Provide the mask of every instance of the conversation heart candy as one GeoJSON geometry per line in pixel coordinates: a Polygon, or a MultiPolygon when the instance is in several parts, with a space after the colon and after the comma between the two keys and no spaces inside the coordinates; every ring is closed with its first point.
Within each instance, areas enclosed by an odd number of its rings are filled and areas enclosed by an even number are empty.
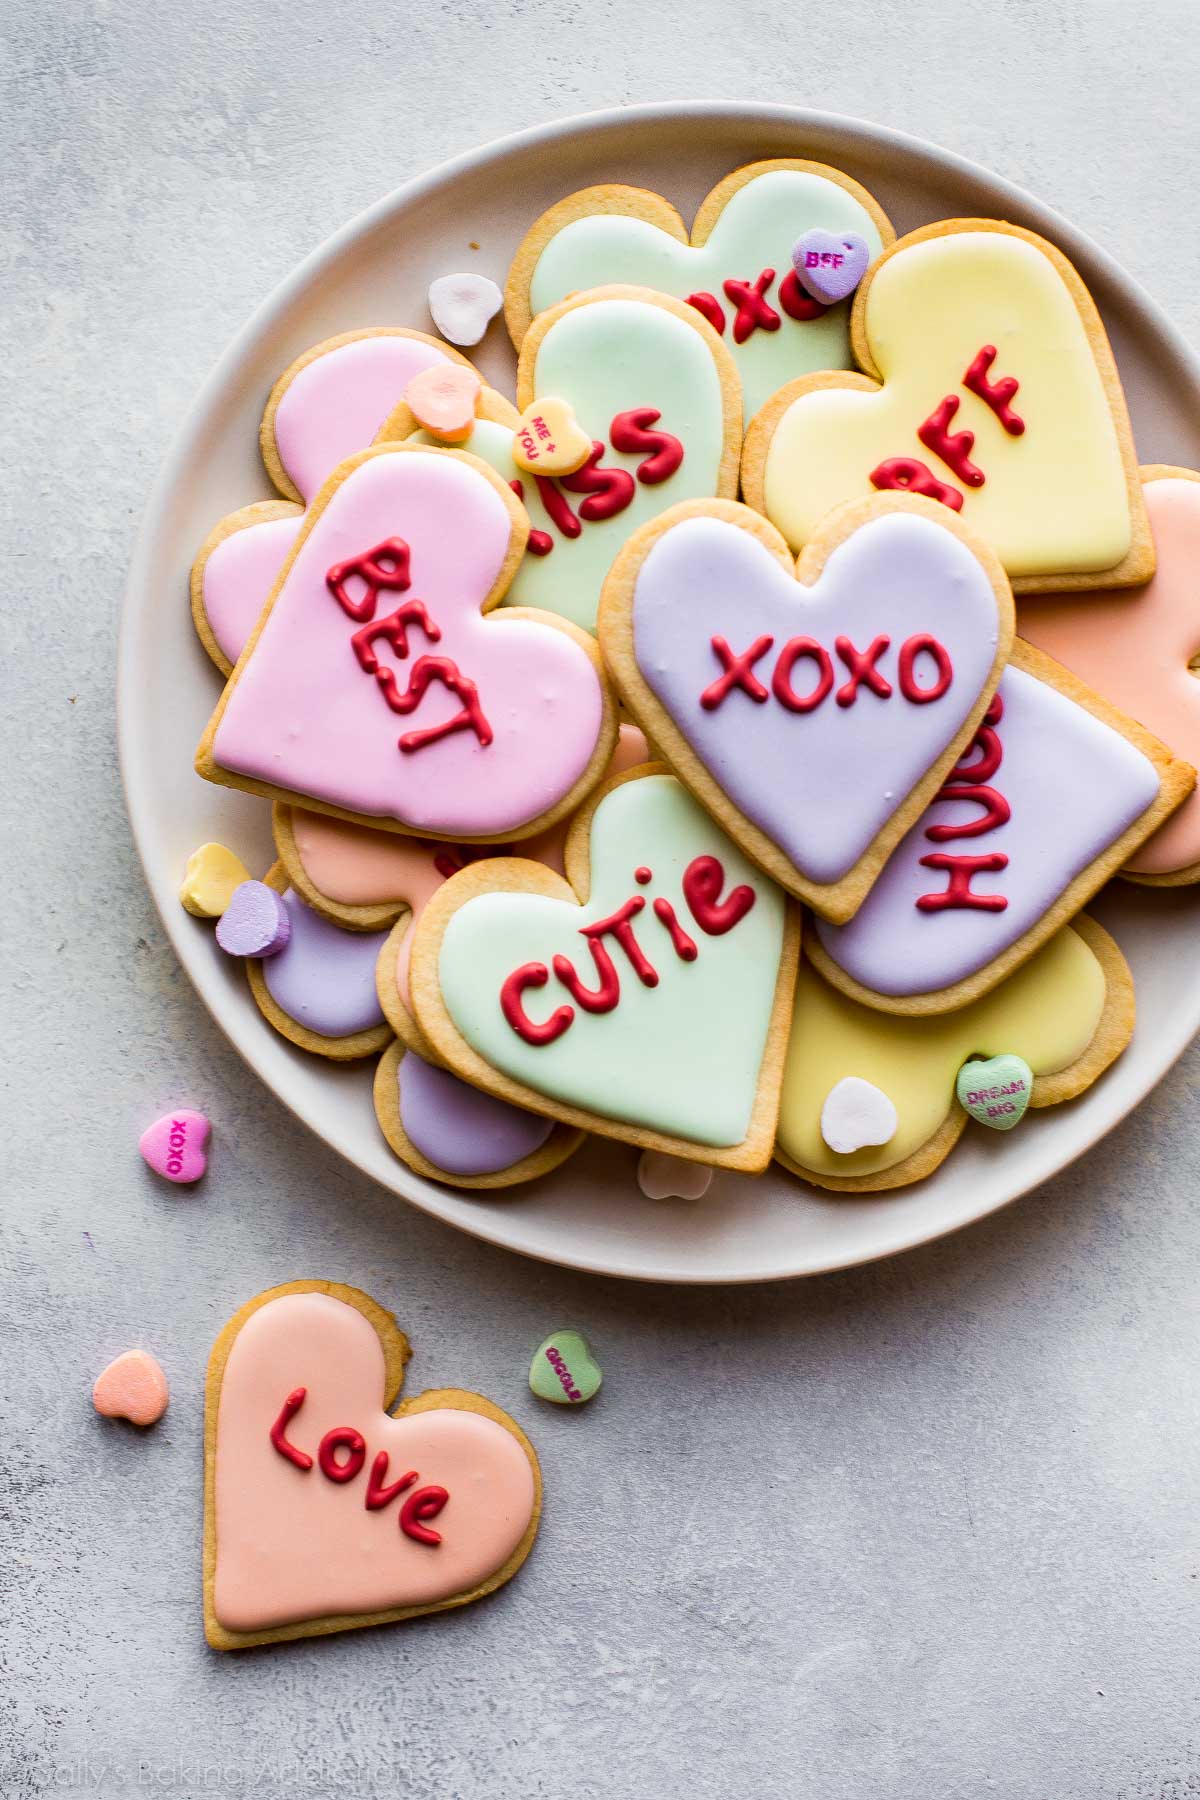
{"type": "Polygon", "coordinates": [[[483,337],[491,320],[499,311],[503,302],[501,290],[489,277],[466,272],[437,277],[429,286],[428,297],[429,311],[438,330],[450,343],[464,347],[476,345],[483,337]]]}
{"type": "Polygon", "coordinates": [[[157,1422],[166,1410],[169,1399],[168,1382],[158,1361],[145,1350],[135,1349],[121,1354],[101,1372],[94,1383],[92,1395],[94,1408],[100,1416],[125,1419],[141,1428],[157,1422]]]}
{"type": "Polygon", "coordinates": [[[149,1127],[141,1137],[139,1147],[144,1160],[158,1173],[178,1184],[189,1184],[197,1181],[204,1175],[207,1165],[206,1147],[210,1133],[210,1122],[202,1112],[185,1109],[166,1114],[149,1127]]]}
{"type": "Polygon", "coordinates": [[[799,281],[808,293],[825,305],[835,304],[851,295],[864,277],[871,255],[870,247],[860,234],[853,232],[835,233],[815,227],[803,233],[792,248],[791,259],[799,281]]]}
{"type": "Polygon", "coordinates": [[[689,1200],[697,1200],[705,1194],[712,1180],[713,1170],[707,1165],[690,1161],[662,1152],[646,1149],[639,1159],[637,1173],[638,1184],[646,1197],[657,1200],[676,1197],[689,1200]]]}
{"type": "Polygon", "coordinates": [[[545,1339],[536,1350],[530,1367],[529,1384],[533,1393],[555,1405],[581,1405],[595,1396],[601,1386],[602,1374],[583,1336],[574,1330],[563,1330],[545,1339]]]}
{"type": "Polygon", "coordinates": [[[202,845],[189,856],[178,897],[184,907],[196,917],[219,918],[224,912],[237,888],[250,879],[248,869],[234,853],[219,843],[211,842],[202,845]]]}
{"type": "Polygon", "coordinates": [[[419,424],[433,436],[446,443],[461,443],[469,436],[474,425],[476,406],[482,385],[477,375],[468,367],[455,364],[430,366],[413,377],[404,391],[404,399],[419,424]]]}
{"type": "Polygon", "coordinates": [[[827,1094],[821,1113],[821,1135],[828,1147],[838,1154],[850,1154],[864,1147],[886,1144],[896,1132],[898,1123],[896,1107],[890,1098],[871,1082],[856,1076],[846,1076],[837,1081],[827,1094]]]}
{"type": "Polygon", "coordinates": [[[229,955],[239,957],[268,958],[285,949],[291,937],[291,918],[280,894],[263,882],[248,879],[238,887],[221,917],[216,930],[217,943],[229,955]]]}
{"type": "Polygon", "coordinates": [[[526,473],[555,477],[573,474],[587,462],[593,451],[592,440],[579,424],[569,403],[552,395],[533,400],[520,418],[513,432],[512,457],[515,464],[526,473]]]}
{"type": "Polygon", "coordinates": [[[1028,1064],[1016,1054],[1005,1053],[986,1060],[978,1059],[968,1060],[957,1073],[956,1090],[958,1101],[973,1119],[994,1130],[1008,1131],[1019,1123],[1029,1104],[1034,1076],[1028,1064]]]}

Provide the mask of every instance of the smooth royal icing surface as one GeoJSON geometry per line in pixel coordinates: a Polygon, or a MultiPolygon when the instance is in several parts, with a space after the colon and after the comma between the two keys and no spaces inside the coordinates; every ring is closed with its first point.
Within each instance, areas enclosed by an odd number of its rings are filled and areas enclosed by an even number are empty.
{"type": "MultiPolygon", "coordinates": [[[[1144,494],[1157,554],[1157,572],[1147,585],[1133,590],[1078,595],[1061,603],[1046,597],[1030,599],[1019,610],[1017,632],[1074,671],[1087,684],[1144,725],[1187,762],[1200,765],[1200,681],[1189,665],[1200,650],[1200,482],[1164,477],[1145,483],[1144,494]]],[[[1127,867],[1134,872],[1163,874],[1200,862],[1200,797],[1194,792],[1134,855],[1127,867]]]]}
{"type": "MultiPolygon", "coordinates": [[[[943,791],[900,842],[856,915],[843,926],[815,923],[820,940],[833,961],[868,989],[892,997],[938,991],[982,969],[1040,920],[1065,888],[1140,816],[1159,794],[1159,776],[1154,764],[1122,736],[1053,687],[1012,666],[998,684],[1004,712],[996,729],[1003,757],[985,785],[1000,795],[1011,811],[1005,822],[975,836],[930,840],[928,828],[980,820],[982,802],[943,791]],[[946,866],[921,866],[921,858],[931,855],[1007,857],[1006,866],[973,874],[971,893],[1004,898],[1004,909],[987,910],[973,904],[922,910],[917,898],[947,891],[953,878],[946,866]]],[[[963,762],[980,760],[977,748],[963,762]]]]}
{"type": "Polygon", "coordinates": [[[1131,523],[1124,465],[1107,398],[1075,301],[1050,259],[1024,240],[999,233],[965,232],[921,241],[891,255],[873,275],[866,300],[866,334],[884,386],[875,393],[835,388],[799,396],[780,418],[765,459],[765,511],[796,549],[803,545],[832,506],[872,492],[871,473],[888,458],[915,458],[962,495],[961,518],[996,548],[1011,576],[1112,569],[1130,549],[1131,523]],[[984,476],[982,486],[966,486],[918,436],[919,428],[949,395],[958,401],[949,430],[974,432],[971,460],[984,476]],[[1013,436],[983,399],[963,387],[964,373],[986,345],[998,351],[988,378],[994,383],[1008,376],[1020,383],[1011,404],[1025,428],[1013,436]]]}
{"type": "Polygon", "coordinates": [[[473,1590],[502,1568],[517,1548],[532,1518],[535,1494],[532,1470],[520,1442],[493,1418],[445,1407],[394,1420],[382,1412],[386,1375],[383,1351],[374,1327],[357,1309],[330,1295],[308,1293],[279,1296],[252,1313],[238,1333],[225,1364],[217,1419],[215,1490],[216,1564],[213,1609],[228,1631],[258,1631],[299,1621],[433,1603],[473,1590]],[[381,1450],[389,1454],[388,1480],[416,1470],[421,1484],[444,1487],[450,1496],[435,1521],[440,1543],[417,1542],[398,1529],[399,1501],[368,1511],[364,1499],[373,1460],[381,1450]],[[365,1467],[350,1481],[329,1480],[315,1461],[322,1437],[340,1426],[358,1430],[366,1441],[365,1467]],[[314,1459],[312,1468],[301,1469],[276,1450],[269,1433],[286,1399],[302,1386],[305,1400],[287,1424],[287,1441],[314,1459]]]}
{"type": "MultiPolygon", "coordinates": [[[[816,585],[802,588],[759,539],[728,520],[686,518],[660,537],[639,570],[633,604],[634,646],[640,671],[707,769],[742,814],[761,829],[811,882],[834,883],[850,870],[963,725],[991,673],[998,637],[997,600],[986,571],[955,534],[924,518],[895,513],[869,521],[833,550],[816,585]],[[765,637],[769,643],[753,674],[766,688],[786,643],[803,636],[823,647],[833,673],[833,688],[812,711],[793,711],[769,691],[763,704],[735,686],[715,706],[700,703],[723,667],[713,648],[718,635],[736,652],[765,637]],[[917,634],[931,634],[951,658],[953,677],[941,698],[915,704],[902,690],[896,669],[902,645],[917,634]],[[861,685],[848,705],[837,703],[848,673],[834,646],[842,633],[862,651],[881,633],[891,641],[873,665],[893,691],[887,699],[861,685]]],[[[791,688],[806,697],[816,686],[812,656],[796,661],[791,688]]],[[[925,650],[913,661],[916,689],[928,692],[938,674],[925,650]]]]}
{"type": "MultiPolygon", "coordinates": [[[[376,455],[352,471],[309,527],[216,729],[212,754],[221,767],[367,815],[394,818],[432,835],[492,836],[519,827],[554,805],[578,781],[595,749],[602,718],[601,681],[583,649],[564,633],[533,621],[486,619],[478,610],[502,567],[510,536],[510,515],[489,480],[453,455],[398,450],[376,455]],[[400,686],[427,652],[451,660],[475,687],[493,737],[486,745],[473,730],[456,730],[405,754],[397,745],[405,730],[435,728],[463,711],[459,695],[431,685],[414,713],[399,717],[351,647],[356,625],[329,591],[330,569],[398,536],[412,552],[410,596],[420,601],[441,633],[435,643],[413,625],[407,663],[377,639],[373,651],[400,686]]],[[[389,616],[400,594],[381,593],[376,618],[389,616]]]]}
{"type": "Polygon", "coordinates": [[[832,987],[802,958],[784,1077],[777,1145],[791,1160],[818,1173],[848,1176],[872,1174],[899,1164],[934,1135],[952,1108],[957,1070],[970,1054],[1016,1050],[1040,1076],[1065,1068],[1083,1054],[1095,1035],[1105,1005],[1106,983],[1100,963],[1081,937],[1068,927],[1057,933],[1024,965],[983,998],[953,1012],[921,1017],[883,1013],[858,1003],[832,987]],[[851,1075],[870,1082],[891,1099],[898,1114],[898,1128],[885,1144],[839,1155],[825,1143],[821,1129],[822,1108],[832,1084],[851,1075]]]}
{"type": "MultiPolygon", "coordinates": [[[[784,896],[718,829],[673,777],[657,775],[628,783],[606,795],[594,813],[591,830],[592,895],[584,907],[538,895],[493,892],[468,901],[452,916],[442,940],[439,969],[443,999],[457,1029],[492,1066],[538,1092],[595,1113],[709,1145],[737,1144],[748,1130],[772,1008],[785,922],[784,896]],[[551,1044],[530,1044],[509,1025],[499,1001],[507,977],[530,962],[550,966],[555,953],[567,957],[589,989],[598,979],[581,928],[605,919],[634,895],[645,896],[645,906],[631,922],[637,943],[660,979],[651,987],[638,978],[625,951],[612,945],[621,994],[614,1009],[596,1014],[577,1006],[571,1025],[551,1044]],[[695,858],[719,858],[722,898],[743,884],[753,890],[753,905],[723,936],[700,930],[682,891],[682,877],[695,858]],[[664,898],[697,947],[693,960],[681,959],[653,902],[664,898]],[[638,884],[637,870],[649,869],[651,880],[638,884]]],[[[570,998],[556,974],[548,986],[523,995],[528,1015],[540,1022],[570,998]]]]}
{"type": "Polygon", "coordinates": [[[293,837],[303,870],[317,892],[327,899],[344,905],[372,905],[405,902],[414,906],[421,904],[443,879],[434,866],[435,856],[455,853],[443,847],[297,808],[292,811],[293,837]]]}
{"type": "Polygon", "coordinates": [[[296,517],[258,522],[231,533],[210,552],[203,573],[204,612],[219,647],[230,663],[236,663],[258,619],[264,603],[303,524],[303,515],[297,512],[296,517]]]}
{"type": "Polygon", "coordinates": [[[508,1169],[543,1146],[554,1128],[555,1123],[472,1087],[449,1071],[426,1062],[410,1049],[404,1055],[397,1068],[400,1120],[410,1141],[429,1161],[450,1174],[476,1176],[508,1169]]]}
{"type": "Polygon", "coordinates": [[[290,887],[282,897],[291,921],[291,934],[285,949],[262,964],[263,977],[269,993],[284,1013],[316,1034],[332,1038],[347,1037],[383,1024],[375,983],[375,965],[387,932],[362,933],[344,930],[312,910],[290,887]]]}
{"type": "Polygon", "coordinates": [[[725,341],[735,356],[742,379],[747,420],[786,380],[819,369],[849,367],[850,360],[846,307],[838,307],[812,320],[795,321],[778,305],[778,286],[791,270],[790,253],[799,231],[820,226],[834,232],[853,230],[865,237],[873,258],[883,246],[874,220],[848,191],[826,178],[795,170],[773,170],[749,180],[729,198],[705,246],[693,249],[641,218],[596,214],[567,223],[542,250],[532,277],[530,296],[534,316],[574,291],[626,281],[687,299],[696,291],[712,292],[726,317],[725,341]],[[732,337],[735,306],[723,290],[726,278],[753,284],[768,266],[776,273],[764,294],[780,321],[777,330],[756,329],[739,345],[732,337]]]}

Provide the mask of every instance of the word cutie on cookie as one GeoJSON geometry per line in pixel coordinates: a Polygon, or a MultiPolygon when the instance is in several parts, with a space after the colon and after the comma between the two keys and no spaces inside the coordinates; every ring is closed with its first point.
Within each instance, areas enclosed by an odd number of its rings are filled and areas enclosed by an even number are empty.
{"type": "Polygon", "coordinates": [[[798,941],[798,923],[781,890],[754,866],[661,765],[649,764],[607,782],[574,823],[566,846],[567,881],[524,859],[478,863],[453,878],[430,900],[416,933],[409,981],[417,1018],[437,1054],[466,1079],[512,1102],[608,1136],[722,1166],[761,1170],[770,1154],[798,941]]]}
{"type": "Polygon", "coordinates": [[[510,490],[476,458],[453,451],[386,443],[343,461],[308,510],[302,533],[200,745],[196,767],[205,778],[355,820],[415,834],[497,840],[531,834],[567,814],[600,778],[616,739],[615,713],[594,645],[588,635],[558,617],[513,609],[492,617],[524,549],[528,519],[510,490]]]}

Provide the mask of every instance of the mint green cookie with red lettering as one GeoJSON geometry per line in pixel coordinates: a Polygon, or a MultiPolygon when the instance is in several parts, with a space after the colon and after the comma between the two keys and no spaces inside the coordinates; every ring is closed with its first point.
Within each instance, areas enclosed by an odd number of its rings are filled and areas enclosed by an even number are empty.
{"type": "Polygon", "coordinates": [[[554,1404],[575,1405],[586,1403],[598,1392],[602,1381],[602,1373],[582,1335],[570,1328],[552,1335],[541,1342],[530,1365],[529,1384],[534,1394],[554,1404]]]}

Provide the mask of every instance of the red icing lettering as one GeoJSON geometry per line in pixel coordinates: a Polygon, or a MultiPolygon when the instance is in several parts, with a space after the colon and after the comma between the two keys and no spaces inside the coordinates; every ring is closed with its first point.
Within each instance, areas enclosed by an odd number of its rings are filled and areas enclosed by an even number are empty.
{"type": "Polygon", "coordinates": [[[436,871],[445,879],[449,879],[455,874],[461,871],[465,864],[457,859],[455,855],[448,850],[443,849],[435,854],[433,860],[436,871]]]}
{"type": "Polygon", "coordinates": [[[681,925],[670,901],[662,897],[656,897],[653,902],[653,911],[670,935],[673,947],[682,961],[695,961],[698,955],[697,946],[681,925]]]}
{"type": "Polygon", "coordinates": [[[957,489],[940,481],[926,465],[918,459],[907,457],[894,457],[881,462],[871,473],[869,479],[875,488],[881,490],[897,490],[924,495],[940,502],[957,512],[963,507],[963,496],[957,489]]]}
{"type": "Polygon", "coordinates": [[[569,1028],[575,1017],[574,1009],[566,1005],[559,1006],[546,1021],[539,1023],[530,1018],[523,1006],[523,994],[527,989],[544,987],[550,979],[550,971],[544,964],[531,962],[523,965],[507,977],[501,989],[500,1001],[503,1014],[510,1027],[526,1041],[535,1046],[542,1046],[553,1042],[569,1028]]]}
{"type": "Polygon", "coordinates": [[[789,270],[780,284],[777,297],[785,313],[794,320],[801,322],[809,322],[823,315],[829,308],[816,300],[806,292],[799,280],[795,268],[789,270]]]}
{"type": "Polygon", "coordinates": [[[848,670],[849,680],[837,691],[836,700],[839,707],[849,707],[855,703],[860,683],[864,683],[880,698],[889,698],[893,690],[890,683],[875,666],[879,658],[890,646],[890,637],[882,633],[874,639],[866,651],[860,652],[847,637],[840,635],[835,638],[835,649],[848,670]]]}
{"type": "Polygon", "coordinates": [[[723,866],[715,856],[703,855],[693,859],[685,871],[682,881],[683,895],[697,924],[709,936],[720,936],[732,929],[755,906],[756,892],[747,885],[737,886],[723,901],[719,898],[725,877],[723,866]]]}
{"type": "Polygon", "coordinates": [[[734,343],[742,344],[757,329],[777,331],[781,323],[779,315],[768,303],[765,297],[775,278],[774,268],[763,269],[753,284],[730,278],[723,282],[724,293],[736,310],[733,328],[734,343]]]}
{"type": "Polygon", "coordinates": [[[410,585],[410,552],[407,543],[397,536],[382,541],[369,550],[335,564],[326,573],[326,585],[343,610],[354,620],[364,622],[374,617],[381,590],[405,591],[410,585]],[[366,583],[366,592],[357,601],[350,596],[346,583],[354,575],[366,583]]]}
{"type": "MultiPolygon", "coordinates": [[[[550,554],[554,547],[553,539],[550,534],[537,528],[531,528],[526,547],[529,554],[540,557],[550,554]]],[[[508,484],[518,499],[524,502],[524,487],[521,479],[514,479],[508,484]]]]}
{"type": "Polygon", "coordinates": [[[960,407],[958,396],[952,394],[945,397],[917,431],[917,436],[925,447],[941,458],[958,478],[967,486],[977,488],[985,484],[984,472],[970,461],[970,453],[975,443],[974,433],[966,429],[956,434],[950,433],[949,427],[960,407]]]}
{"type": "Polygon", "coordinates": [[[269,1431],[270,1441],[278,1453],[302,1471],[312,1470],[313,1459],[310,1455],[289,1442],[286,1436],[287,1427],[304,1402],[307,1390],[302,1386],[292,1391],[285,1400],[278,1416],[269,1431]]]}
{"type": "Polygon", "coordinates": [[[601,469],[598,465],[606,447],[598,440],[593,440],[592,453],[583,467],[571,474],[559,478],[560,486],[570,492],[586,495],[579,508],[580,519],[589,522],[605,521],[618,515],[630,505],[635,493],[634,477],[624,468],[601,469]]]}
{"type": "Polygon", "coordinates": [[[650,429],[661,417],[660,411],[650,407],[640,407],[617,414],[611,422],[610,439],[613,449],[632,455],[648,451],[637,470],[637,480],[646,485],[656,485],[666,480],[677,471],[684,459],[684,447],[680,440],[671,434],[650,429]]]}
{"type": "Polygon", "coordinates": [[[405,1501],[401,1509],[399,1523],[401,1531],[411,1539],[432,1546],[440,1544],[442,1540],[439,1533],[427,1528],[423,1521],[439,1515],[450,1498],[448,1491],[443,1486],[429,1485],[413,1492],[405,1501]]]}
{"type": "Polygon", "coordinates": [[[412,753],[460,729],[471,729],[483,747],[494,741],[492,729],[480,705],[476,684],[462,675],[452,658],[422,655],[413,665],[408,690],[388,702],[397,713],[408,714],[415,710],[431,683],[437,680],[464,703],[460,711],[438,725],[403,734],[398,741],[402,753],[412,753]]]}
{"type": "Polygon", "coordinates": [[[391,1484],[386,1483],[389,1461],[388,1451],[381,1451],[376,1454],[369,1476],[365,1499],[365,1510],[379,1510],[385,1507],[418,1480],[418,1472],[413,1469],[408,1471],[391,1484]]]}
{"type": "Polygon", "coordinates": [[[1003,718],[1003,698],[997,691],[993,696],[970,748],[979,751],[979,758],[975,763],[961,762],[946,776],[945,787],[960,782],[975,784],[990,781],[1000,767],[1003,752],[998,733],[994,728],[1003,718]]]}
{"type": "Polygon", "coordinates": [[[772,681],[772,690],[777,700],[789,710],[798,713],[811,712],[825,700],[833,685],[833,668],[828,652],[815,640],[805,635],[789,640],[780,651],[772,681]],[[817,665],[817,684],[805,695],[796,694],[791,678],[796,662],[803,657],[813,658],[817,665]]]}
{"type": "Polygon", "coordinates": [[[393,711],[402,712],[410,709],[398,704],[401,698],[393,669],[381,666],[373,648],[375,642],[382,639],[402,658],[407,658],[409,651],[407,631],[410,625],[417,625],[433,643],[439,641],[441,636],[440,627],[431,619],[423,602],[417,599],[404,601],[395,612],[384,619],[367,623],[351,636],[351,647],[364,672],[374,675],[388,705],[393,711]]]}
{"type": "Polygon", "coordinates": [[[998,872],[1007,867],[1009,859],[1005,853],[973,856],[933,853],[920,858],[920,866],[947,871],[948,884],[945,890],[917,897],[916,906],[925,913],[955,908],[970,908],[991,912],[1001,912],[1007,908],[1007,897],[993,894],[978,895],[969,886],[974,875],[983,872],[998,872]]]}
{"type": "Polygon", "coordinates": [[[724,335],[726,321],[724,311],[716,296],[706,291],[697,291],[687,297],[687,303],[700,312],[719,335],[724,335]]]}
{"type": "Polygon", "coordinates": [[[905,698],[914,704],[926,704],[943,696],[950,687],[953,676],[953,667],[948,653],[942,645],[930,635],[922,633],[913,635],[904,642],[898,654],[898,683],[905,698]],[[915,681],[915,666],[917,657],[926,653],[936,661],[938,673],[934,683],[929,687],[920,687],[915,681]]]}
{"type": "Polygon", "coordinates": [[[360,1471],[365,1460],[366,1446],[362,1434],[352,1427],[338,1427],[326,1433],[318,1448],[318,1460],[322,1473],[329,1479],[337,1483],[344,1483],[353,1479],[360,1471]],[[335,1452],[344,1448],[348,1453],[345,1462],[338,1462],[335,1452]]]}
{"type": "Polygon", "coordinates": [[[991,409],[1006,432],[1013,436],[1021,436],[1025,430],[1025,421],[1012,410],[1011,403],[1019,388],[1018,380],[1010,376],[1002,377],[993,383],[989,379],[989,372],[997,356],[996,346],[986,345],[978,352],[962,378],[963,387],[977,396],[991,409]]]}
{"type": "Polygon", "coordinates": [[[981,835],[1007,823],[1012,815],[1009,803],[995,788],[984,785],[962,785],[940,789],[938,799],[971,802],[984,808],[980,816],[964,823],[937,823],[926,828],[924,835],[931,841],[940,842],[981,835]]]}
{"type": "Polygon", "coordinates": [[[763,657],[772,647],[774,640],[770,635],[759,636],[743,653],[735,654],[725,638],[718,635],[711,638],[712,647],[722,665],[723,671],[700,696],[700,704],[706,710],[716,710],[735,687],[740,688],[755,702],[762,703],[768,699],[768,690],[752,672],[752,665],[763,657]]]}
{"type": "Polygon", "coordinates": [[[545,476],[535,475],[534,480],[543,505],[552,522],[564,537],[571,539],[577,538],[581,531],[580,521],[553,480],[545,476]]]}
{"type": "MultiPolygon", "coordinates": [[[[1012,812],[1008,802],[996,789],[980,784],[980,779],[995,774],[1002,760],[1002,746],[994,728],[1004,713],[1002,697],[994,694],[972,745],[981,751],[978,763],[957,765],[939,791],[936,800],[970,800],[984,808],[980,817],[963,822],[944,822],[927,826],[923,835],[932,842],[943,842],[979,836],[1008,822],[1012,812]]],[[[946,889],[917,897],[916,908],[928,913],[954,908],[1001,912],[1007,908],[1007,898],[998,894],[976,894],[970,884],[976,874],[1001,871],[1008,866],[1009,856],[1002,851],[980,856],[958,855],[940,852],[920,858],[920,866],[943,871],[948,875],[946,889]]]]}
{"type": "Polygon", "coordinates": [[[644,865],[640,865],[635,871],[635,879],[639,885],[645,885],[649,883],[652,878],[652,872],[650,868],[644,865]]]}
{"type": "Polygon", "coordinates": [[[581,933],[587,940],[601,985],[595,990],[586,990],[573,966],[565,956],[557,955],[552,959],[555,974],[586,1012],[601,1013],[611,1011],[618,1003],[620,991],[618,972],[603,939],[610,935],[626,956],[642,984],[652,988],[658,984],[658,974],[645,956],[634,934],[632,921],[645,907],[645,896],[638,895],[632,897],[608,917],[582,928],[581,933]]]}

